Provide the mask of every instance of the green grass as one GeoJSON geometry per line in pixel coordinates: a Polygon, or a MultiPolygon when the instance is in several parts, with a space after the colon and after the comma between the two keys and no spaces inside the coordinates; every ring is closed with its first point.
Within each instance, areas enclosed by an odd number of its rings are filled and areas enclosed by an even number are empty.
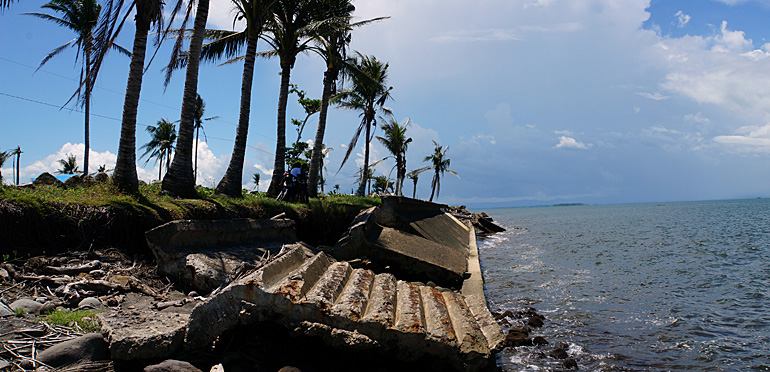
{"type": "Polygon", "coordinates": [[[49,324],[75,328],[74,325],[77,324],[82,330],[85,333],[100,332],[100,327],[94,317],[99,312],[95,310],[76,310],[72,311],[68,310],[55,310],[40,320],[44,321],[49,324]]]}
{"type": "Polygon", "coordinates": [[[380,204],[379,197],[360,197],[336,194],[313,199],[307,204],[279,202],[267,197],[262,193],[246,193],[241,197],[229,197],[214,194],[214,190],[209,188],[198,188],[198,199],[181,199],[162,194],[160,185],[141,185],[137,194],[122,193],[115,185],[104,183],[86,187],[67,189],[56,187],[39,187],[32,189],[22,189],[0,186],[0,200],[11,200],[35,208],[43,215],[66,208],[75,208],[79,206],[111,207],[126,208],[155,214],[165,218],[176,219],[185,219],[213,208],[229,210],[235,215],[242,216],[251,212],[279,213],[283,211],[292,211],[298,214],[307,209],[320,208],[326,210],[334,210],[336,206],[366,208],[380,204]]]}

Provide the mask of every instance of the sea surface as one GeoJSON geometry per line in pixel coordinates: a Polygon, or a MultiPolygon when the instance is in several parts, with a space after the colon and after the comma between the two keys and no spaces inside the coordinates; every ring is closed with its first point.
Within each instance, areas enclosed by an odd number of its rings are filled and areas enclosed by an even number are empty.
{"type": "MultiPolygon", "coordinates": [[[[770,371],[770,199],[597,206],[561,206],[485,210],[508,231],[477,239],[490,308],[497,311],[516,310],[531,307],[546,317],[545,325],[530,335],[546,337],[550,344],[536,347],[509,348],[500,353],[498,362],[505,371],[562,371],[562,361],[546,356],[555,348],[562,347],[576,360],[581,371],[770,371]]],[[[511,327],[518,327],[517,320],[510,320],[511,327]]]]}

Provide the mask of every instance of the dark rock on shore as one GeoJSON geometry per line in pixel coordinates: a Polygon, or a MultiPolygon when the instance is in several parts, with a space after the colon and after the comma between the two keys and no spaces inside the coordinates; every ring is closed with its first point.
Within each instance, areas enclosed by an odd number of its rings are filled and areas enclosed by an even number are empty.
{"type": "Polygon", "coordinates": [[[174,360],[170,359],[162,362],[158,364],[148,366],[144,368],[143,372],[203,372],[188,362],[184,361],[174,360]]]}
{"type": "Polygon", "coordinates": [[[505,338],[505,346],[508,347],[533,346],[533,341],[529,337],[529,333],[526,329],[520,328],[511,328],[505,338]]]}
{"type": "Polygon", "coordinates": [[[574,370],[579,369],[579,367],[576,360],[574,359],[567,359],[562,362],[562,367],[566,369],[574,370]]]}
{"type": "Polygon", "coordinates": [[[556,359],[565,359],[569,357],[568,353],[562,348],[556,348],[549,353],[550,356],[556,359]]]}
{"type": "Polygon", "coordinates": [[[71,340],[59,343],[45,350],[39,354],[37,359],[41,362],[53,367],[57,367],[84,360],[91,361],[97,361],[108,360],[110,356],[107,342],[100,333],[91,333],[71,340]]]}

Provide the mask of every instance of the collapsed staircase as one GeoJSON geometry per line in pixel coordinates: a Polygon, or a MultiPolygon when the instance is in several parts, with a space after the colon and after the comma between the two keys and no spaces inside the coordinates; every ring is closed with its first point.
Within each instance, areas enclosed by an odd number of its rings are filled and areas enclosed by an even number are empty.
{"type": "Polygon", "coordinates": [[[492,355],[502,347],[503,335],[487,308],[485,300],[476,296],[465,297],[459,292],[402,281],[387,273],[377,274],[367,269],[353,269],[348,262],[336,262],[323,252],[314,254],[306,248],[294,247],[281,254],[265,266],[235,281],[196,307],[190,316],[185,337],[185,346],[189,349],[199,349],[208,345],[227,330],[264,321],[272,321],[305,335],[319,336],[333,346],[356,350],[394,351],[393,355],[406,361],[428,358],[444,361],[457,370],[471,371],[483,368],[490,360],[492,355]]]}

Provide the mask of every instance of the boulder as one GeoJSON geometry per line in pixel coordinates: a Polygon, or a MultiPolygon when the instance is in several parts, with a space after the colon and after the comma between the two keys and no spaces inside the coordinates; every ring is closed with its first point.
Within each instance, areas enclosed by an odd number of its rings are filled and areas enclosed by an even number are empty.
{"type": "Polygon", "coordinates": [[[92,185],[95,183],[94,178],[90,176],[86,175],[76,175],[67,179],[64,183],[64,187],[69,189],[73,188],[84,187],[92,185]]]}
{"type": "Polygon", "coordinates": [[[88,297],[81,300],[78,304],[78,308],[81,309],[98,309],[102,308],[103,304],[102,303],[98,298],[94,297],[88,297]]]}
{"type": "Polygon", "coordinates": [[[562,348],[556,348],[549,353],[549,357],[550,356],[556,359],[567,359],[569,356],[567,352],[562,348]]]}
{"type": "Polygon", "coordinates": [[[146,372],[203,372],[188,362],[170,359],[154,365],[146,366],[143,371],[146,372]]]}
{"type": "Polygon", "coordinates": [[[107,343],[101,334],[95,333],[90,333],[74,339],[57,344],[39,353],[37,359],[41,362],[53,367],[57,367],[73,363],[84,360],[91,361],[95,361],[108,360],[110,357],[107,343]]]}
{"type": "Polygon", "coordinates": [[[28,314],[37,314],[43,305],[40,303],[31,299],[19,299],[10,304],[9,308],[10,307],[14,312],[19,311],[23,311],[28,314]]]}
{"type": "Polygon", "coordinates": [[[37,187],[38,186],[50,186],[63,187],[64,183],[56,178],[56,177],[47,172],[44,172],[33,181],[32,184],[37,187]]]}

